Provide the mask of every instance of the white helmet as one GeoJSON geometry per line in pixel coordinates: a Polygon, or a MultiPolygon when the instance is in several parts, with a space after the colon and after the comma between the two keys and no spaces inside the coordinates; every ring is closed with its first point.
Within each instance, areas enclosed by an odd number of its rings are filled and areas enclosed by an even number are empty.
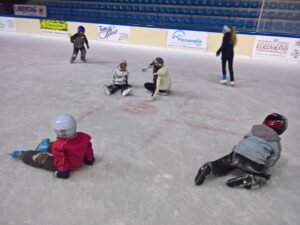
{"type": "Polygon", "coordinates": [[[76,121],[72,115],[65,113],[66,114],[61,114],[55,117],[52,124],[53,126],[53,128],[58,138],[69,138],[73,137],[76,133],[76,121]]]}

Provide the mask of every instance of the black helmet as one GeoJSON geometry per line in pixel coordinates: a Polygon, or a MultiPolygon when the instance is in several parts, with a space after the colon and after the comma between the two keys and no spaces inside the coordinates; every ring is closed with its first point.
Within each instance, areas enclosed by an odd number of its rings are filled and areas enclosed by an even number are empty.
{"type": "Polygon", "coordinates": [[[159,57],[156,57],[153,62],[154,66],[159,68],[163,67],[164,63],[163,59],[159,57]]]}
{"type": "Polygon", "coordinates": [[[265,119],[263,123],[264,124],[269,127],[276,131],[279,136],[281,134],[287,129],[288,125],[288,121],[285,117],[281,115],[276,113],[271,113],[273,114],[268,115],[265,119]]]}

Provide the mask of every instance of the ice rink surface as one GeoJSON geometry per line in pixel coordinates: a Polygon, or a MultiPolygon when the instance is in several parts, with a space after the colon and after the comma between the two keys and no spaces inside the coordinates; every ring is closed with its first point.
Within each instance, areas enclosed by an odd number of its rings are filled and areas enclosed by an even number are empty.
{"type": "Polygon", "coordinates": [[[87,63],[82,63],[78,58],[73,65],[69,62],[73,47],[68,39],[62,39],[1,32],[0,37],[1,49],[0,62],[0,225],[7,225],[204,225],[298,225],[300,220],[300,151],[299,147],[300,127],[300,61],[270,60],[236,57],[234,63],[236,87],[219,85],[221,71],[221,60],[212,55],[180,50],[134,47],[126,45],[90,42],[90,48],[87,52],[87,63]],[[270,183],[261,189],[253,191],[228,188],[224,183],[235,174],[223,177],[207,179],[201,187],[194,186],[194,178],[200,166],[207,161],[216,159],[230,152],[233,146],[256,124],[260,124],[268,113],[279,112],[289,119],[289,128],[282,136],[282,156],[271,171],[273,175],[270,183]],[[34,149],[42,138],[48,137],[54,140],[55,136],[51,126],[53,116],[68,111],[78,120],[78,130],[91,134],[96,160],[93,167],[85,166],[72,173],[68,180],[55,179],[50,172],[30,167],[9,157],[7,153],[15,149],[34,149]],[[171,96],[158,96],[155,102],[146,102],[149,95],[143,88],[144,82],[152,80],[151,72],[142,73],[141,68],[148,65],[156,56],[162,57],[168,67],[173,82],[171,96]],[[102,86],[111,82],[111,73],[121,59],[127,59],[130,73],[129,82],[133,87],[132,96],[122,97],[119,92],[105,97],[102,86]]]}

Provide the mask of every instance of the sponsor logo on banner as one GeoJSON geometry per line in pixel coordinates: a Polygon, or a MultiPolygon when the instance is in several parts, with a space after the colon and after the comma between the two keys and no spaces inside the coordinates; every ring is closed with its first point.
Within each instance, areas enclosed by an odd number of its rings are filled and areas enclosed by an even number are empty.
{"type": "Polygon", "coordinates": [[[16,31],[16,25],[15,18],[9,17],[0,17],[0,30],[7,31],[16,31]]]}
{"type": "Polygon", "coordinates": [[[205,51],[206,51],[207,45],[207,33],[205,32],[190,31],[182,30],[170,30],[172,29],[168,30],[168,36],[167,45],[170,47],[174,46],[178,47],[195,48],[205,51]]]}
{"type": "Polygon", "coordinates": [[[261,36],[257,36],[255,42],[253,50],[253,56],[260,56],[284,58],[290,58],[299,59],[300,57],[299,53],[300,51],[300,39],[292,38],[279,37],[261,36]]]}
{"type": "Polygon", "coordinates": [[[112,41],[125,42],[129,42],[130,40],[130,27],[128,26],[119,26],[113,25],[102,24],[98,25],[98,39],[101,40],[112,41]]]}
{"type": "Polygon", "coordinates": [[[46,17],[47,15],[47,13],[46,6],[38,5],[26,5],[14,4],[14,13],[15,15],[26,16],[46,17]]]}
{"type": "Polygon", "coordinates": [[[68,32],[68,26],[66,21],[54,20],[40,20],[40,30],[42,35],[62,36],[68,36],[67,30],[68,32]]]}

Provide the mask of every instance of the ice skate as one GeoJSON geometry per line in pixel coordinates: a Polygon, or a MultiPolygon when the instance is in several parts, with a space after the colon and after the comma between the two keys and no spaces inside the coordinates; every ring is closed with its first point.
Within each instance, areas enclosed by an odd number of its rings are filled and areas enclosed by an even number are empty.
{"type": "Polygon", "coordinates": [[[21,158],[24,153],[25,152],[20,150],[16,150],[9,153],[9,154],[12,158],[19,159],[21,158]]]}
{"type": "Polygon", "coordinates": [[[107,85],[104,85],[103,87],[106,95],[108,96],[112,94],[111,93],[107,85]]]}
{"type": "Polygon", "coordinates": [[[230,84],[231,86],[235,86],[235,85],[234,81],[231,81],[230,84]]]}
{"type": "Polygon", "coordinates": [[[76,57],[71,57],[70,63],[73,63],[75,61],[76,57]]]}
{"type": "Polygon", "coordinates": [[[132,88],[128,88],[124,90],[123,89],[122,96],[125,97],[126,96],[131,92],[132,88]]]}
{"type": "Polygon", "coordinates": [[[222,79],[220,82],[220,83],[225,85],[226,83],[227,85],[227,79],[222,79]]]}
{"type": "Polygon", "coordinates": [[[251,189],[252,188],[253,180],[253,175],[249,174],[248,174],[241,176],[230,179],[226,182],[227,186],[234,188],[235,187],[243,187],[247,189],[251,189]]]}
{"type": "Polygon", "coordinates": [[[168,90],[164,92],[159,92],[158,95],[167,96],[170,94],[170,91],[168,90]]]}
{"type": "Polygon", "coordinates": [[[211,165],[205,164],[199,169],[198,173],[195,178],[195,185],[200,185],[204,182],[205,178],[211,174],[211,170],[212,170],[210,166],[211,165]]]}
{"type": "Polygon", "coordinates": [[[85,58],[81,58],[81,59],[85,64],[87,62],[85,58]]]}
{"type": "Polygon", "coordinates": [[[41,152],[46,152],[48,148],[50,143],[50,139],[48,138],[43,138],[41,142],[36,149],[36,151],[41,152]]]}

